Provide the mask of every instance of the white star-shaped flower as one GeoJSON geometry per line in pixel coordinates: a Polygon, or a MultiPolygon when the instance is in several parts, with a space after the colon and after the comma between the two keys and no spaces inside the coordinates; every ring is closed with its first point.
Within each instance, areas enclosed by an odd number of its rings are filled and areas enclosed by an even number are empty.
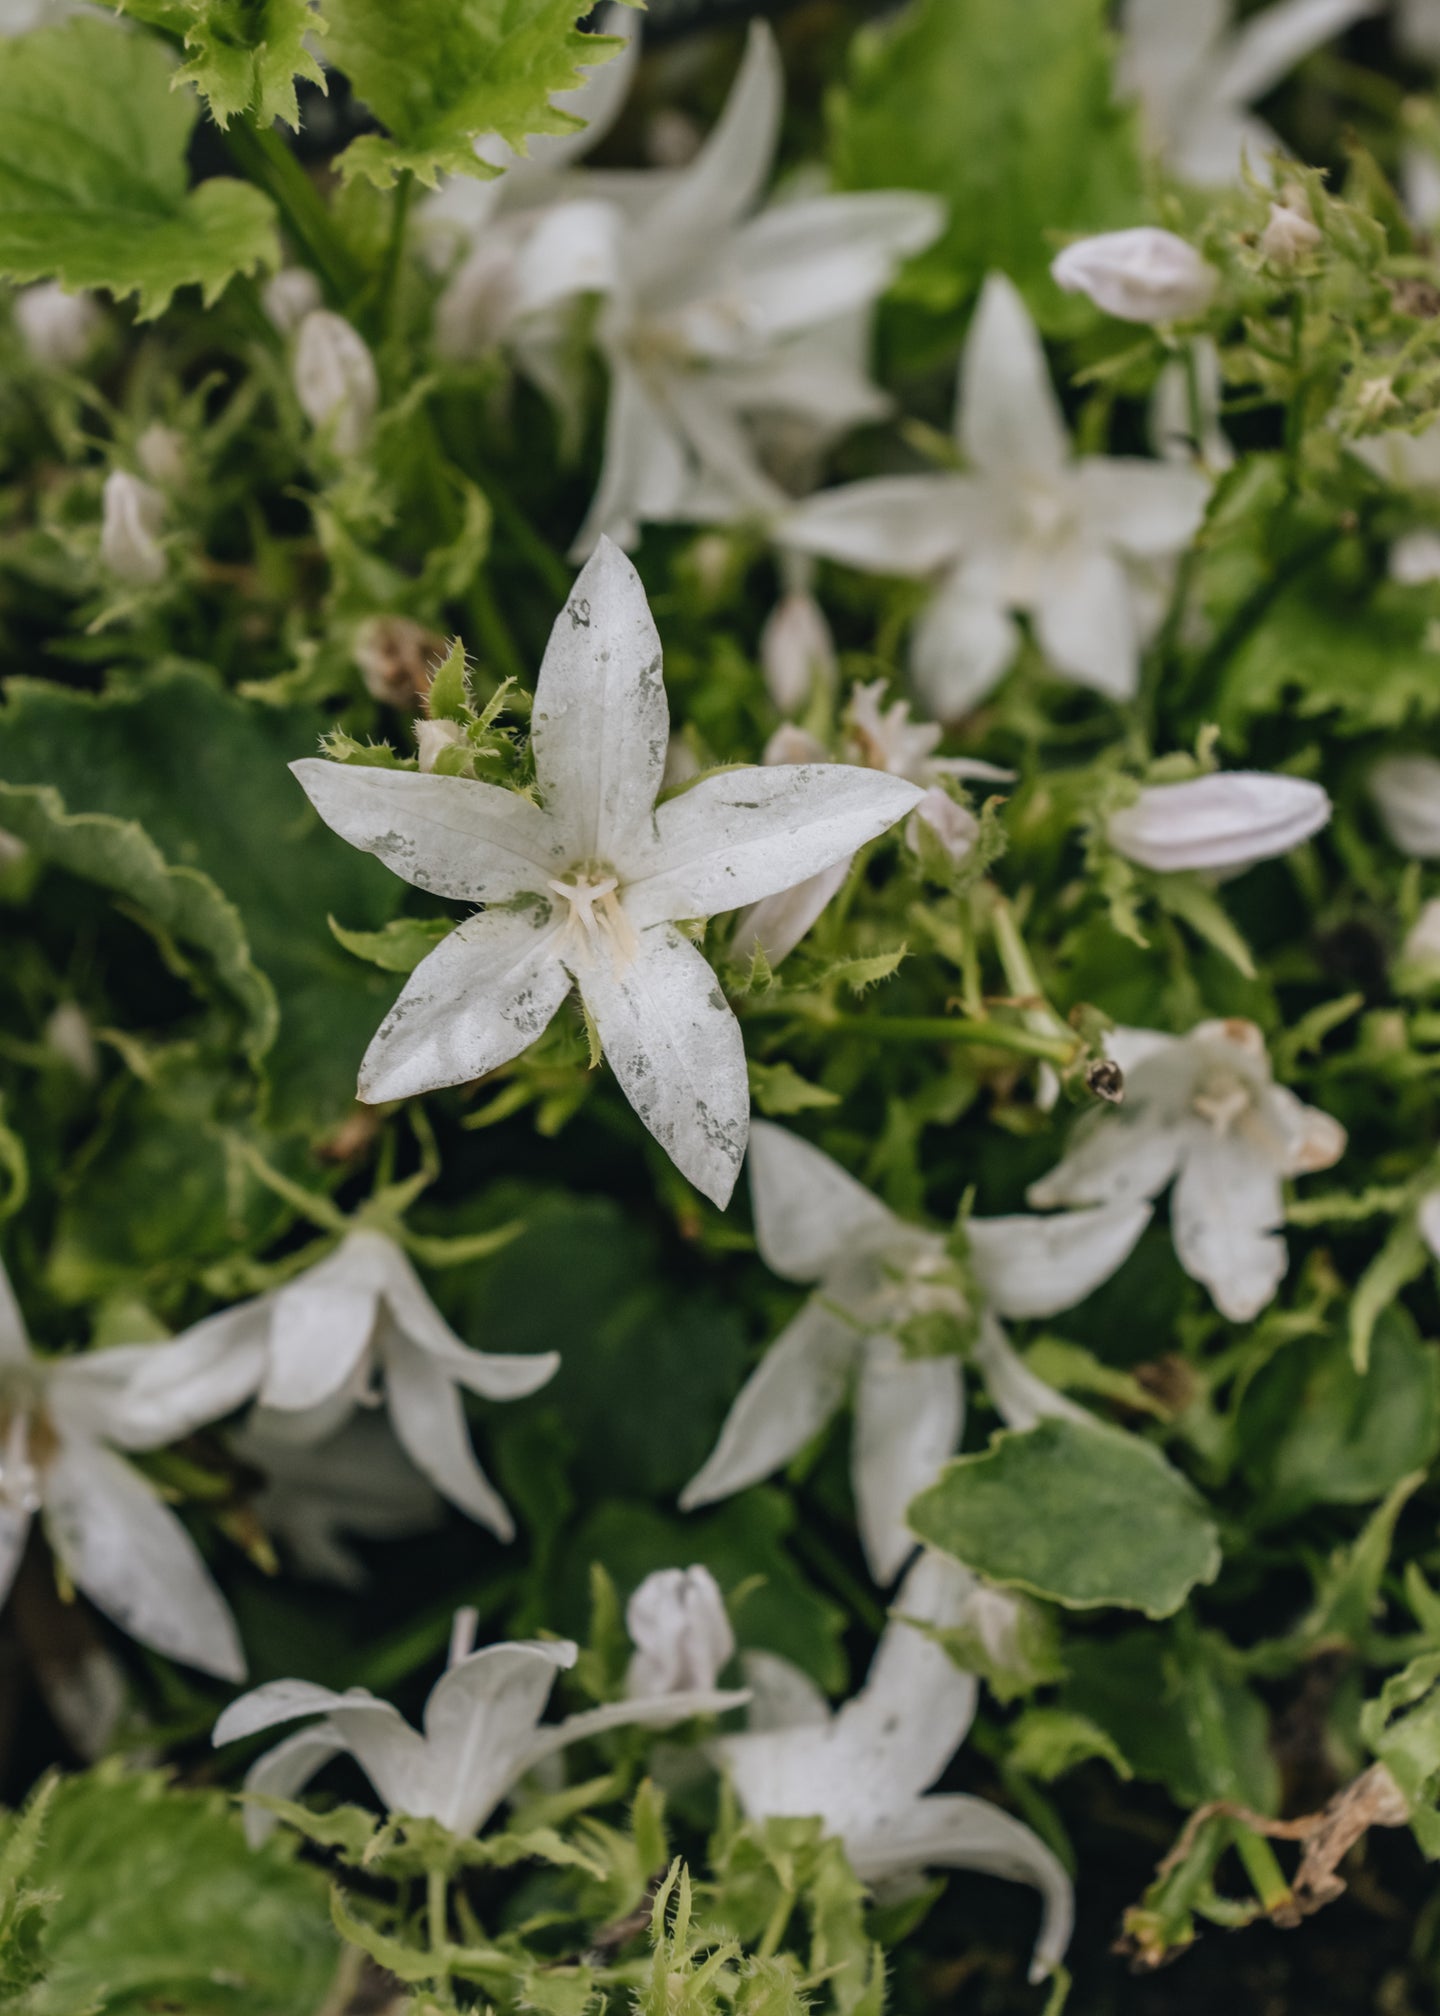
{"type": "MultiPolygon", "coordinates": [[[[617,1727],[638,1724],[655,1727],[725,1711],[747,1700],[746,1693],[697,1690],[604,1705],[546,1726],[540,1723],[557,1671],[574,1666],[578,1648],[569,1641],[504,1643],[468,1652],[474,1613],[459,1614],[452,1662],[428,1697],[422,1733],[409,1726],[394,1707],[360,1688],[339,1693],[303,1680],[280,1680],[261,1687],[233,1702],[217,1721],[212,1740],[219,1746],[298,1719],[318,1718],[257,1760],[244,1779],[247,1791],[291,1800],[334,1756],[347,1752],[359,1763],[389,1812],[412,1819],[433,1818],[459,1839],[472,1837],[531,1768],[567,1746],[617,1727]]],[[[246,1814],[247,1833],[256,1846],[271,1832],[276,1820],[262,1808],[252,1807],[246,1814]]]]}
{"type": "Polygon", "coordinates": [[[863,1688],[836,1713],[804,1673],[774,1655],[750,1653],[743,1662],[753,1693],[747,1733],[719,1738],[712,1745],[750,1819],[815,1816],[841,1841],[857,1877],[884,1894],[917,1889],[924,1871],[937,1866],[968,1868],[1031,1884],[1041,1892],[1045,1910],[1031,1968],[1032,1981],[1048,1975],[1065,1952],[1073,1922],[1073,1888],[1057,1858],[1027,1826],[989,1802],[963,1794],[927,1794],[967,1735],[974,1716],[978,1692],[974,1677],[959,1670],[944,1649],[904,1619],[911,1618],[942,1628],[960,1622],[971,1599],[975,1579],[962,1567],[928,1551],[917,1559],[902,1587],[863,1688]]]}
{"type": "Polygon", "coordinates": [[[744,1155],[750,1107],[742,1036],[707,961],[676,923],[735,909],[812,875],[889,828],[922,794],[905,780],[841,765],[736,768],[704,778],[657,807],[669,736],[660,644],[638,574],[617,547],[603,540],[558,618],[539,674],[530,730],[541,803],[477,780],[304,760],[291,767],[330,827],[423,890],[489,906],[463,923],[417,967],[361,1063],[360,1098],[383,1102],[475,1079],[509,1061],[544,1030],[572,988],[577,986],[619,1083],[642,1121],[692,1183],[723,1209],[744,1155]]]}
{"type": "MultiPolygon", "coordinates": [[[[916,1544],[904,1520],[910,1501],[929,1485],[957,1446],[964,1416],[964,1369],[958,1355],[908,1356],[899,1336],[915,1320],[939,1316],[966,1325],[975,1313],[941,1234],[902,1221],[824,1153],[784,1129],[759,1121],[752,1128],[750,1164],[757,1242],[766,1266],[789,1280],[817,1284],[815,1292],[771,1346],[735,1402],[712,1454],[680,1498],[687,1510],[749,1487],[794,1458],[852,1394],[855,1419],[851,1471],[862,1545],[877,1583],[891,1582],[916,1544]]],[[[1127,1205],[1048,1218],[1020,1216],[968,1220],[969,1263],[986,1301],[971,1354],[1001,1415],[1013,1426],[1030,1426],[1044,1414],[1081,1412],[1027,1371],[1009,1345],[997,1316],[1048,1316],[1077,1304],[1121,1266],[1150,1217],[1148,1204],[1127,1205]]]]}
{"type": "Polygon", "coordinates": [[[365,1229],[352,1232],[324,1259],[276,1290],[208,1317],[171,1343],[151,1348],[140,1363],[128,1400],[136,1423],[183,1420],[188,1428],[220,1418],[255,1397],[259,1404],[254,1424],[270,1437],[303,1444],[325,1440],[374,1397],[378,1381],[397,1438],[418,1470],[451,1502],[506,1541],[515,1533],[509,1512],[474,1458],[460,1388],[497,1402],[524,1398],[548,1381],[559,1366],[559,1354],[489,1354],[466,1346],[443,1321],[399,1244],[381,1232],[365,1229]]]}
{"type": "Polygon", "coordinates": [[[1115,1028],[1106,1038],[1107,1051],[1124,1073],[1124,1104],[1087,1115],[1078,1123],[1072,1145],[1059,1166],[1029,1188],[1028,1199],[1037,1206],[1119,1204],[1156,1197],[1173,1179],[1170,1220],[1177,1256],[1186,1272],[1206,1286],[1220,1312],[1234,1322],[1250,1321],[1272,1300],[1288,1264],[1282,1180],[1329,1168],[1345,1150],[1346,1134],[1337,1121],[1274,1082],[1263,1033],[1249,1020],[1203,1021],[1182,1037],[1141,1029],[1115,1028]]]}
{"type": "Polygon", "coordinates": [[[1265,157],[1281,148],[1278,138],[1249,108],[1276,87],[1304,58],[1376,8],[1380,0],[1279,0],[1232,27],[1232,0],[1125,0],[1121,10],[1122,48],[1119,66],[1120,88],[1138,99],[1149,144],[1182,179],[1205,188],[1233,181],[1246,157],[1254,171],[1262,171],[1265,157]]]}
{"type": "Polygon", "coordinates": [[[882,294],[903,261],[929,244],[943,228],[944,207],[927,195],[897,191],[802,196],[758,209],[776,151],[783,105],[783,78],[772,34],[756,22],[736,84],[719,123],[694,160],[682,170],[631,179],[623,193],[606,177],[595,195],[553,209],[529,237],[517,263],[511,341],[522,364],[552,385],[558,350],[554,310],[581,292],[604,296],[594,333],[611,375],[603,472],[575,550],[587,553],[602,533],[631,544],[644,520],[720,521],[771,513],[785,504],[784,492],[760,464],[753,435],[756,417],[799,419],[834,434],[889,409],[832,331],[882,294]]]}
{"type": "Polygon", "coordinates": [[[936,593],[919,620],[912,642],[912,670],[920,696],[938,717],[953,718],[977,704],[997,683],[1020,647],[1013,611],[1027,614],[1055,671],[1120,701],[1137,691],[1141,648],[1155,614],[1146,576],[1169,563],[1190,542],[1203,516],[1210,483],[1197,469],[1127,457],[1074,457],[1038,334],[1013,284],[992,274],[983,288],[961,360],[955,434],[971,473],[881,477],[820,493],[790,509],[776,529],[782,543],[869,571],[936,580],[936,593]]]}
{"type": "Polygon", "coordinates": [[[35,1515],[66,1576],[122,1631],[167,1656],[229,1681],[244,1678],[245,1662],[234,1622],[181,1519],[118,1450],[154,1448],[184,1431],[183,1423],[158,1416],[148,1434],[130,1418],[127,1394],[130,1380],[149,1347],[129,1346],[53,1360],[34,1356],[6,1271],[0,1263],[0,1603],[8,1595],[35,1515]]]}

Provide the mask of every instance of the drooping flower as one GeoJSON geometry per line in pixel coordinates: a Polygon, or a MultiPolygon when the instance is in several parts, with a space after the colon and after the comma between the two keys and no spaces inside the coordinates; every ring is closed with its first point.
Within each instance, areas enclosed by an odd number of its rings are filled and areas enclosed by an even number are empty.
{"type": "Polygon", "coordinates": [[[759,1481],[795,1457],[850,1396],[855,1417],[851,1472],[862,1544],[877,1583],[891,1582],[916,1544],[905,1523],[906,1508],[954,1451],[964,1419],[963,1361],[958,1349],[928,1354],[906,1348],[906,1332],[936,1320],[978,1332],[969,1352],[1002,1415],[1011,1425],[1030,1426],[1043,1414],[1079,1411],[1029,1373],[1011,1349],[997,1318],[1056,1314],[1084,1299],[1123,1263],[1151,1215],[1146,1203],[1042,1217],[971,1218],[967,1225],[970,1271],[983,1301],[973,1307],[969,1285],[942,1235],[901,1220],[821,1151],[784,1129],[758,1121],[752,1127],[750,1163],[757,1241],[766,1266],[789,1280],[816,1284],[814,1293],[768,1350],[731,1409],[715,1449],[680,1498],[685,1510],[731,1495],[759,1481]]]}
{"type": "Polygon", "coordinates": [[[743,1158],[750,1107],[742,1037],[707,961],[676,923],[735,909],[818,872],[902,818],[921,794],[904,780],[839,765],[740,768],[707,777],[656,807],[669,733],[660,644],[638,575],[621,551],[605,540],[585,568],[555,625],[538,680],[532,716],[532,746],[542,803],[469,779],[304,760],[292,768],[328,825],[422,889],[490,906],[458,927],[415,971],[361,1063],[360,1097],[374,1104],[478,1078],[523,1051],[577,986],[617,1079],[640,1118],[695,1187],[724,1207],[743,1158]]]}
{"type": "Polygon", "coordinates": [[[1058,1859],[1027,1826],[994,1804],[968,1795],[929,1793],[972,1726],[978,1694],[976,1681],[907,1618],[942,1627],[957,1622],[974,1584],[967,1570],[928,1551],[910,1569],[861,1691],[836,1712],[805,1674],[775,1655],[749,1653],[743,1663],[754,1693],[745,1734],[718,1737],[712,1746],[750,1819],[816,1816],[841,1841],[857,1877],[883,1894],[913,1891],[928,1868],[966,1868],[1030,1884],[1040,1890],[1044,1911],[1030,1977],[1040,1981],[1059,1964],[1073,1925],[1073,1888],[1058,1859]]]}
{"type": "Polygon", "coordinates": [[[698,1565],[654,1571],[636,1588],[626,1605],[626,1628],[636,1648],[629,1665],[625,1692],[632,1699],[653,1699],[688,1690],[713,1690],[720,1672],[735,1652],[735,1639],[719,1587],[708,1568],[698,1565]]]}
{"type": "Polygon", "coordinates": [[[364,446],[379,403],[379,383],[374,359],[364,340],[344,317],[319,307],[302,317],[296,334],[292,376],[297,399],[310,424],[324,434],[337,456],[354,456],[364,446]]]}
{"type": "Polygon", "coordinates": [[[1149,145],[1181,179],[1206,188],[1233,181],[1246,158],[1256,173],[1281,145],[1276,135],[1249,110],[1310,54],[1377,7],[1379,0],[1278,0],[1232,27],[1232,0],[1123,0],[1120,17],[1123,40],[1118,76],[1122,90],[1138,99],[1149,145]]]}
{"type": "Polygon", "coordinates": [[[1064,1159],[1027,1192],[1036,1207],[1120,1204],[1155,1197],[1173,1181],[1170,1221],[1177,1255],[1184,1270],[1207,1288],[1221,1313],[1236,1323],[1252,1320],[1272,1299],[1287,1268],[1283,1180],[1331,1167],[1345,1150],[1346,1134],[1338,1122],[1274,1082],[1263,1033],[1249,1020],[1202,1021],[1182,1037],[1144,1029],[1113,1029],[1106,1039],[1108,1053],[1124,1074],[1124,1104],[1082,1117],[1064,1159]]]}
{"type": "Polygon", "coordinates": [[[1112,813],[1106,821],[1106,834],[1112,848],[1140,866],[1159,872],[1198,870],[1237,871],[1288,852],[1324,828],[1331,815],[1331,802],[1322,787],[1310,780],[1263,772],[1229,772],[1143,788],[1135,802],[1112,813]]]}
{"type": "Polygon", "coordinates": [[[1390,756],[1373,765],[1368,786],[1388,835],[1397,848],[1416,859],[1440,859],[1440,760],[1427,755],[1390,756]]]}
{"type": "MultiPolygon", "coordinates": [[[[305,1718],[311,1725],[287,1738],[252,1765],[245,1779],[245,1790],[291,1800],[335,1756],[347,1752],[360,1764],[388,1812],[413,1819],[433,1818],[459,1839],[474,1836],[523,1777],[542,1760],[571,1745],[614,1728],[637,1724],[655,1727],[725,1711],[747,1699],[743,1692],[693,1691],[607,1704],[546,1726],[540,1722],[557,1672],[573,1666],[579,1649],[570,1641],[502,1643],[469,1653],[462,1621],[455,1658],[428,1697],[422,1732],[411,1728],[392,1705],[359,1688],[339,1693],[303,1680],[272,1681],[233,1702],[217,1721],[212,1740],[218,1746],[305,1718]]],[[[276,1822],[263,1808],[251,1807],[244,1823],[253,1845],[260,1845],[276,1822]]]]}
{"type": "Polygon", "coordinates": [[[139,1430],[128,1412],[127,1387],[148,1346],[119,1347],[66,1358],[44,1359],[34,1355],[7,1274],[0,1263],[0,1603],[8,1596],[34,1517],[39,1516],[47,1540],[69,1580],[125,1633],[169,1657],[232,1682],[244,1677],[245,1663],[234,1621],[180,1518],[119,1451],[153,1449],[185,1431],[181,1421],[157,1414],[148,1433],[139,1430]]]}
{"type": "Polygon", "coordinates": [[[166,508],[163,494],[126,470],[114,469],[107,476],[103,485],[100,557],[105,568],[120,581],[132,586],[155,586],[165,577],[168,562],[160,538],[166,508]]]}
{"type": "Polygon", "coordinates": [[[291,266],[282,268],[264,282],[260,291],[264,312],[276,330],[283,336],[293,336],[308,315],[322,308],[324,298],[318,279],[308,268],[291,266]]]}
{"type": "Polygon", "coordinates": [[[929,197],[903,191],[797,197],[756,212],[777,145],[783,94],[778,55],[768,27],[755,23],[736,85],[717,127],[688,167],[631,180],[623,194],[602,180],[597,195],[558,206],[540,221],[517,261],[511,342],[522,364],[553,388],[558,353],[555,312],[583,292],[603,296],[594,334],[611,370],[605,451],[599,486],[574,548],[587,553],[602,533],[631,544],[644,521],[716,521],[770,514],[785,504],[784,491],[760,465],[751,428],[755,416],[794,416],[834,433],[886,411],[886,402],[826,332],[881,295],[902,262],[935,239],[943,225],[943,207],[929,197]]]}
{"type": "Polygon", "coordinates": [[[1197,469],[1127,457],[1074,457],[1035,327],[1013,285],[994,274],[985,283],[962,357],[955,436],[974,473],[877,478],[823,492],[791,508],[776,530],[783,543],[873,572],[936,579],[937,589],[912,638],[911,667],[921,698],[943,720],[977,705],[996,684],[1020,647],[1013,611],[1029,615],[1054,670],[1117,700],[1137,690],[1141,646],[1151,618],[1134,570],[1171,561],[1191,539],[1203,516],[1209,484],[1197,469]]]}
{"type": "Polygon", "coordinates": [[[1051,263],[1051,276],[1064,292],[1082,292],[1106,313],[1129,322],[1152,324],[1190,321],[1206,313],[1219,279],[1215,271],[1188,242],[1169,231],[1153,227],[1138,227],[1080,239],[1065,247],[1051,263]]]}
{"type": "Polygon", "coordinates": [[[135,1377],[129,1400],[135,1420],[188,1418],[189,1425],[222,1417],[253,1398],[259,1402],[255,1424],[269,1437],[305,1446],[326,1440],[362,1405],[371,1404],[379,1381],[395,1435],[416,1467],[447,1499],[505,1541],[513,1537],[514,1521],[473,1455],[460,1388],[497,1402],[524,1398],[549,1380],[559,1366],[558,1352],[530,1355],[489,1354],[469,1347],[445,1324],[400,1246],[379,1231],[358,1230],[347,1235],[330,1255],[277,1289],[207,1318],[170,1343],[150,1348],[135,1377]]]}
{"type": "Polygon", "coordinates": [[[17,330],[29,355],[39,364],[68,369],[81,365],[93,347],[105,320],[92,294],[69,292],[56,281],[38,283],[20,290],[12,297],[11,310],[17,330]]]}

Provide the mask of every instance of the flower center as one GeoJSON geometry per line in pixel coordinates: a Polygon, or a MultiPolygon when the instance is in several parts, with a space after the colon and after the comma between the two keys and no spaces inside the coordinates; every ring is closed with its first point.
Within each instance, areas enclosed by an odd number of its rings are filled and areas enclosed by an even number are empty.
{"type": "Polygon", "coordinates": [[[547,887],[568,905],[565,934],[574,956],[587,962],[603,951],[609,957],[617,975],[638,951],[638,936],[622,904],[618,875],[602,864],[581,864],[571,869],[563,878],[549,880],[547,887]]]}
{"type": "Polygon", "coordinates": [[[1055,490],[1038,482],[1026,486],[1022,494],[1020,512],[1024,533],[1033,542],[1046,546],[1057,544],[1067,528],[1071,515],[1066,500],[1055,490]]]}
{"type": "Polygon", "coordinates": [[[1206,1073],[1200,1078],[1192,1095],[1192,1110],[1203,1119],[1222,1137],[1230,1135],[1253,1105],[1253,1089],[1234,1073],[1221,1069],[1206,1073]]]}
{"type": "Polygon", "coordinates": [[[12,1512],[32,1515],[42,1504],[41,1483],[42,1468],[55,1448],[54,1432],[43,1415],[33,1415],[23,1406],[0,1408],[0,1506],[12,1512]]]}

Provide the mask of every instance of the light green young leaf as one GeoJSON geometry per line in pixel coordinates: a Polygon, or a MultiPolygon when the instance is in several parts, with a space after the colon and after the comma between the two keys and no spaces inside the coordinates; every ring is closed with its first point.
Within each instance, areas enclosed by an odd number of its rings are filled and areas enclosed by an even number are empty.
{"type": "Polygon", "coordinates": [[[1375,1330],[1380,1317],[1394,1306],[1401,1290],[1423,1273],[1430,1256],[1413,1216],[1406,1215],[1392,1229],[1380,1251],[1361,1275],[1352,1297],[1350,1323],[1350,1353],[1357,1372],[1364,1374],[1369,1367],[1375,1330]]]}
{"type": "Polygon", "coordinates": [[[582,0],[327,0],[327,53],[387,131],[355,140],[336,163],[347,180],[358,175],[386,188],[407,171],[431,187],[443,172],[485,177],[497,172],[475,155],[475,140],[491,133],[522,152],[528,136],[573,132],[580,122],[551,106],[551,96],[581,84],[585,66],[603,59],[621,46],[618,38],[581,35],[575,23],[589,11],[582,0]]]}
{"type": "Polygon", "coordinates": [[[1049,1418],[1025,1433],[1001,1432],[983,1454],[955,1459],[910,1506],[909,1523],[919,1539],[952,1555],[993,1581],[1078,1609],[1112,1606],[1138,1609],[1154,1619],[1174,1614],[1195,1584],[1213,1581],[1221,1562],[1218,1534],[1199,1496],[1154,1447],[1137,1437],[1096,1424],[1049,1418]]]}
{"type": "Polygon", "coordinates": [[[748,1063],[750,1089],[757,1108],[768,1117],[782,1117],[805,1111],[832,1107],[840,1103],[839,1095],[807,1081],[786,1060],[770,1065],[751,1059],[748,1063]]]}
{"type": "Polygon", "coordinates": [[[157,317],[180,286],[198,285],[208,305],[232,278],[279,262],[273,207],[261,192],[238,180],[216,176],[190,189],[186,150],[198,107],[188,91],[172,91],[172,69],[165,49],[148,35],[121,32],[101,19],[78,19],[7,41],[0,69],[0,276],[18,283],[54,278],[70,289],[106,289],[120,297],[136,294],[140,319],[157,317]]]}
{"type": "Polygon", "coordinates": [[[1411,1826],[1426,1856],[1440,1860],[1440,1815],[1436,1803],[1440,1796],[1440,1654],[1428,1653],[1417,1658],[1386,1682],[1378,1697],[1366,1703],[1359,1718],[1362,1739],[1388,1771],[1409,1805],[1411,1826]]]}
{"type": "Polygon", "coordinates": [[[434,672],[428,694],[427,705],[430,717],[463,722],[470,716],[465,647],[459,638],[453,640],[444,659],[434,672]]]}
{"type": "Polygon", "coordinates": [[[1256,971],[1249,947],[1230,919],[1216,895],[1197,877],[1188,875],[1156,876],[1152,884],[1154,897],[1161,908],[1184,923],[1197,935],[1228,959],[1246,979],[1254,979],[1256,971]]]}
{"type": "Polygon", "coordinates": [[[265,127],[278,118],[297,131],[300,121],[294,81],[300,76],[326,90],[325,72],[306,46],[306,36],[323,34],[325,24],[314,9],[313,0],[111,0],[120,12],[173,34],[182,41],[189,60],[177,74],[177,81],[194,84],[222,129],[235,117],[248,114],[265,127]]]}
{"type": "Polygon", "coordinates": [[[452,920],[403,917],[391,920],[378,931],[352,931],[342,927],[332,915],[327,921],[332,935],[349,953],[387,972],[409,974],[454,927],[452,920]]]}
{"type": "Polygon", "coordinates": [[[1087,1717],[1053,1706],[1040,1706],[1027,1709],[1015,1723],[1008,1763],[1024,1774],[1049,1784],[1088,1760],[1103,1758],[1123,1780],[1134,1776],[1132,1768],[1110,1735],[1087,1717]]]}

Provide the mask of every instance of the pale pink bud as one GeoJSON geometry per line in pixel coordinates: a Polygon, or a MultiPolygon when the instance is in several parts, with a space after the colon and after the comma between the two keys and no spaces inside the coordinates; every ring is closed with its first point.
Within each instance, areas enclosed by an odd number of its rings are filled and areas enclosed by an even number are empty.
{"type": "Polygon", "coordinates": [[[423,718],[416,721],[415,728],[420,771],[433,772],[444,751],[467,743],[466,731],[461,723],[452,720],[423,718]]]}
{"type": "Polygon", "coordinates": [[[760,657],[769,694],[782,713],[792,714],[804,707],[818,679],[832,685],[836,674],[836,651],[828,623],[813,595],[796,589],[783,595],[768,618],[760,639],[760,657]]]}
{"type": "Polygon", "coordinates": [[[292,376],[297,398],[311,425],[326,432],[337,455],[354,455],[362,448],[379,403],[379,384],[373,356],[361,337],[343,317],[321,308],[306,315],[299,326],[292,376]]]}
{"type": "Polygon", "coordinates": [[[104,322],[101,312],[91,294],[69,292],[54,281],[27,287],[14,296],[11,313],[27,353],[38,363],[59,368],[72,368],[84,362],[104,322]]]}
{"type": "Polygon", "coordinates": [[[1382,822],[1397,849],[1418,859],[1440,858],[1440,760],[1424,755],[1387,757],[1375,765],[1370,775],[1370,788],[1382,822]]]}
{"type": "Polygon", "coordinates": [[[1321,243],[1323,234],[1310,217],[1288,203],[1271,202],[1268,221],[1260,237],[1259,248],[1263,257],[1272,265],[1283,270],[1291,269],[1321,243]]]}
{"type": "Polygon", "coordinates": [[[261,300],[265,314],[280,334],[288,336],[296,331],[306,316],[322,307],[323,295],[318,280],[307,268],[288,266],[272,276],[261,287],[261,300]]]}
{"type": "Polygon", "coordinates": [[[909,815],[905,830],[906,844],[917,854],[923,853],[927,838],[938,844],[950,861],[958,865],[969,855],[979,834],[979,822],[973,814],[937,785],[928,789],[909,815]]]}
{"type": "Polygon", "coordinates": [[[127,471],[113,470],[105,480],[102,496],[101,561],[108,571],[125,583],[140,586],[154,586],[166,575],[167,559],[159,540],[166,502],[159,491],[127,471]]]}
{"type": "Polygon", "coordinates": [[[1232,771],[1143,789],[1136,802],[1110,815],[1106,830],[1111,847],[1131,861],[1159,873],[1192,870],[1239,870],[1265,859],[1284,854],[1320,830],[1330,820],[1331,804],[1323,788],[1308,780],[1270,773],[1232,771]]]}
{"type": "Polygon", "coordinates": [[[1141,227],[1085,238],[1065,248],[1051,263],[1051,276],[1063,291],[1084,293],[1103,311],[1128,322],[1155,324],[1191,320],[1206,313],[1219,277],[1192,246],[1174,234],[1155,227],[1141,227]]]}
{"type": "Polygon", "coordinates": [[[136,458],[144,474],[154,482],[173,489],[182,485],[186,472],[184,437],[174,428],[157,421],[150,424],[137,439],[135,447],[136,458]]]}
{"type": "Polygon", "coordinates": [[[626,1609],[626,1627],[637,1649],[627,1671],[626,1692],[631,1698],[653,1699],[679,1692],[713,1690],[720,1672],[735,1652],[735,1639],[717,1583],[708,1568],[698,1565],[685,1569],[660,1570],[647,1577],[632,1594],[626,1609]]]}

